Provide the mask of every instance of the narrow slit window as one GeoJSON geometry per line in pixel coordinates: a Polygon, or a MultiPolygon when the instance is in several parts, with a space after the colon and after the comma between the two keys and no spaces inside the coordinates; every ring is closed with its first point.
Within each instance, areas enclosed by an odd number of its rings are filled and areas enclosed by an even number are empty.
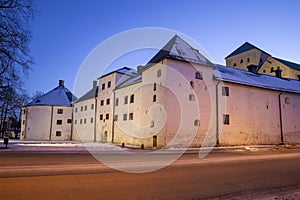
{"type": "Polygon", "coordinates": [[[222,96],[229,96],[229,87],[222,87],[222,96]]]}
{"type": "Polygon", "coordinates": [[[223,117],[223,124],[228,125],[230,124],[230,119],[228,114],[224,114],[223,117]]]}

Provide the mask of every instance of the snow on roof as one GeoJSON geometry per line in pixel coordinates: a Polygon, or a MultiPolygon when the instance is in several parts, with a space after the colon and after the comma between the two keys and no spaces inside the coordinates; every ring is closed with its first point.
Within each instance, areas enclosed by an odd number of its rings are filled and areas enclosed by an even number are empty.
{"type": "Polygon", "coordinates": [[[273,76],[261,74],[257,74],[250,72],[233,68],[220,65],[216,65],[216,69],[214,73],[214,77],[218,80],[222,80],[222,81],[252,86],[269,89],[281,91],[291,92],[296,93],[300,93],[300,81],[289,79],[280,78],[273,76]]]}
{"type": "Polygon", "coordinates": [[[60,85],[47,93],[29,103],[25,106],[46,106],[44,105],[51,106],[69,106],[71,105],[73,101],[77,99],[63,84],[63,81],[61,85],[61,81],[60,80],[60,85]]]}
{"type": "Polygon", "coordinates": [[[124,67],[119,69],[118,69],[110,72],[101,76],[100,78],[107,76],[113,73],[118,73],[127,75],[131,76],[135,76],[137,74],[136,70],[133,69],[128,67],[124,67]]]}
{"type": "Polygon", "coordinates": [[[137,71],[133,69],[128,67],[123,67],[123,68],[116,70],[116,72],[124,74],[131,76],[135,76],[137,72],[135,72],[137,71]]]}
{"type": "Polygon", "coordinates": [[[148,64],[160,62],[162,59],[167,58],[171,58],[182,61],[188,62],[205,65],[214,65],[196,49],[191,46],[185,41],[177,35],[176,35],[155,55],[148,63],[148,64]]]}
{"type": "Polygon", "coordinates": [[[125,81],[119,84],[116,88],[117,89],[129,86],[130,85],[140,82],[141,82],[142,78],[142,77],[141,73],[140,75],[138,75],[134,77],[132,77],[125,81]]]}

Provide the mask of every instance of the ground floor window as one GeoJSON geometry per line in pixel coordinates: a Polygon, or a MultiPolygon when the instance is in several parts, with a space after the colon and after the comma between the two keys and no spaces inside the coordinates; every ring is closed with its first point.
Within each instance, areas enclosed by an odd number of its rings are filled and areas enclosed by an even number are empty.
{"type": "Polygon", "coordinates": [[[56,131],[56,136],[59,137],[63,134],[62,133],[61,131],[56,131]]]}

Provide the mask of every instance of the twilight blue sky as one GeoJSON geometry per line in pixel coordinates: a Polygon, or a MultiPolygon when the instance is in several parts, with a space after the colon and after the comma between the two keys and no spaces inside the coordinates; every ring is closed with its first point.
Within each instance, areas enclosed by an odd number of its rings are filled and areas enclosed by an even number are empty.
{"type": "MultiPolygon", "coordinates": [[[[296,0],[189,0],[144,0],[125,0],[121,1],[109,0],[34,0],[34,7],[38,11],[33,26],[33,37],[30,46],[35,63],[26,82],[27,91],[32,94],[39,90],[46,92],[57,86],[59,79],[64,79],[67,87],[72,91],[75,78],[81,64],[91,51],[100,43],[114,35],[129,29],[148,27],[158,27],[172,29],[183,33],[197,41],[207,52],[215,63],[225,64],[225,57],[243,43],[247,41],[268,52],[273,56],[300,63],[300,1],[296,0]]],[[[156,51],[147,51],[117,62],[113,68],[125,66],[134,67],[140,64],[146,64],[156,51]]],[[[101,72],[95,72],[95,77],[101,76],[101,72]]]]}

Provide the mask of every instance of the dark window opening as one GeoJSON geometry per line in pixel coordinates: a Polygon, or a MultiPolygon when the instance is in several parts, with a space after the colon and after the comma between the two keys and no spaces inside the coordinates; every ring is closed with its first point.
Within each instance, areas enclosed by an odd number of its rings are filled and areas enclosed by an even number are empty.
{"type": "Polygon", "coordinates": [[[129,113],[129,120],[133,120],[133,113],[129,113]]]}
{"type": "Polygon", "coordinates": [[[67,123],[69,124],[72,123],[72,119],[67,119],[67,123]]]}
{"type": "Polygon", "coordinates": [[[134,103],[134,96],[133,93],[130,97],[130,103],[134,103]]]}
{"type": "Polygon", "coordinates": [[[63,114],[63,109],[57,109],[57,113],[59,114],[63,114]]]}
{"type": "Polygon", "coordinates": [[[229,96],[229,87],[222,87],[222,96],[229,96]]]}
{"type": "Polygon", "coordinates": [[[109,80],[108,85],[107,87],[110,88],[111,86],[111,80],[110,82],[109,80]]]}
{"type": "Polygon", "coordinates": [[[196,72],[195,75],[195,79],[202,79],[201,73],[200,72],[196,72]]]}
{"type": "Polygon", "coordinates": [[[153,95],[153,102],[156,102],[156,95],[153,95]]]}
{"type": "Polygon", "coordinates": [[[56,131],[56,136],[59,137],[63,134],[62,133],[61,131],[56,131]]]}
{"type": "Polygon", "coordinates": [[[223,117],[223,124],[229,125],[230,123],[229,119],[229,115],[228,114],[224,114],[223,117]]]}
{"type": "Polygon", "coordinates": [[[62,125],[62,120],[57,120],[57,125],[62,125]]]}

